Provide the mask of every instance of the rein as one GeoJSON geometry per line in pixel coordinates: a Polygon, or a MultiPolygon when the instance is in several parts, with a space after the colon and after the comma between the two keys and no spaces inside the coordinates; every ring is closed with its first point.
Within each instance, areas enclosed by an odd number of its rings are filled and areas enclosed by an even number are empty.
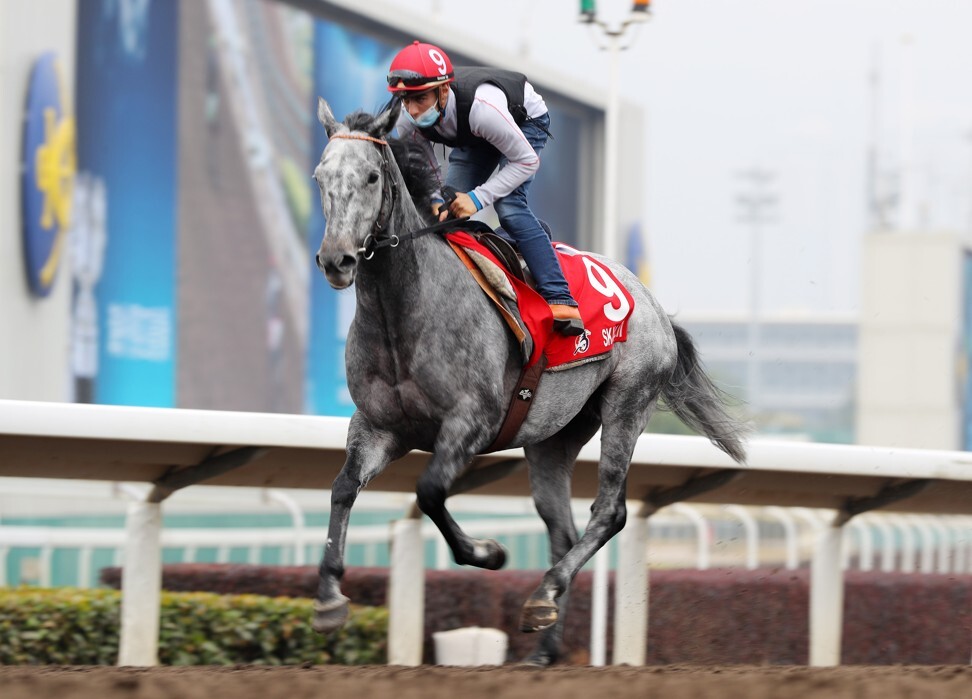
{"type": "Polygon", "coordinates": [[[378,249],[388,247],[395,248],[403,241],[413,240],[429,234],[447,230],[452,231],[456,229],[458,223],[468,221],[468,216],[460,219],[449,219],[436,223],[424,228],[415,230],[400,236],[394,234],[388,237],[378,238],[370,235],[366,238],[364,246],[357,251],[367,260],[370,260],[378,249]]]}

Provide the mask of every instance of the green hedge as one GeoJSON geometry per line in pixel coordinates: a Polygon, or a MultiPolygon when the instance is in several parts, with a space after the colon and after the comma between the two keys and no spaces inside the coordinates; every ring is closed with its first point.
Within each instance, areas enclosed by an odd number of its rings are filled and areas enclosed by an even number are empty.
{"type": "MultiPolygon", "coordinates": [[[[159,659],[163,665],[257,664],[270,665],[302,664],[383,664],[386,660],[387,614],[384,608],[353,607],[350,621],[341,631],[325,637],[315,634],[310,627],[312,600],[250,595],[218,595],[210,593],[162,593],[161,606],[159,659]]],[[[120,594],[113,590],[0,588],[0,664],[110,665],[117,662],[120,621],[120,594]]]]}

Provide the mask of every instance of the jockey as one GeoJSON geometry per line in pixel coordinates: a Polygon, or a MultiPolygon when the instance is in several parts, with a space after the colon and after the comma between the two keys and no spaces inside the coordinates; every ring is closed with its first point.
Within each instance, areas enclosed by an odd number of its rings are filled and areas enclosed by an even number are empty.
{"type": "Polygon", "coordinates": [[[436,46],[416,41],[394,56],[387,78],[389,91],[402,98],[402,113],[397,125],[401,139],[416,139],[427,149],[430,162],[440,172],[431,143],[442,143],[452,148],[445,184],[458,192],[446,211],[439,200],[432,206],[442,221],[450,211],[456,217],[471,216],[486,206],[493,205],[502,227],[513,237],[536,281],[537,289],[551,308],[555,330],[566,335],[582,335],[586,331],[549,238],[529,206],[526,195],[540,165],[539,153],[547,142],[550,119],[546,104],[522,73],[483,67],[461,67],[454,69],[446,53],[436,46]]]}

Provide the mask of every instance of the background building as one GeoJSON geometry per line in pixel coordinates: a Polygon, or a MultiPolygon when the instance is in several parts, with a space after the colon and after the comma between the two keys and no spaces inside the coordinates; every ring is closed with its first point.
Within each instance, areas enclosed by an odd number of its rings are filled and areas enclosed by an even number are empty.
{"type": "Polygon", "coordinates": [[[865,444],[972,450],[969,371],[972,342],[972,257],[964,237],[949,233],[919,233],[893,232],[868,235],[865,242],[863,295],[860,334],[858,406],[857,404],[858,442],[865,444]]]}
{"type": "MultiPolygon", "coordinates": [[[[76,3],[59,0],[41,0],[30,3],[0,3],[0,93],[6,97],[0,101],[0,338],[0,397],[17,399],[66,400],[69,396],[71,278],[63,263],[54,276],[47,296],[37,296],[31,291],[26,270],[23,224],[21,213],[21,166],[24,159],[24,111],[35,61],[47,52],[55,51],[59,62],[65,101],[73,104],[75,59],[76,3]]],[[[56,237],[57,233],[49,227],[37,235],[56,237]]],[[[68,251],[62,246],[62,256],[68,251]]]]}
{"type": "Polygon", "coordinates": [[[760,318],[755,329],[755,351],[749,351],[753,320],[740,314],[703,315],[686,313],[676,317],[697,339],[704,361],[722,387],[742,403],[742,410],[753,416],[760,433],[810,439],[816,441],[921,448],[972,450],[972,387],[969,369],[972,364],[972,253],[965,238],[954,233],[892,231],[865,235],[863,250],[861,318],[846,315],[772,315],[760,318]]]}
{"type": "Polygon", "coordinates": [[[704,315],[685,313],[675,317],[695,338],[706,366],[719,385],[739,401],[743,412],[752,415],[760,433],[825,442],[854,443],[854,410],[858,355],[858,328],[856,319],[846,314],[777,314],[759,318],[755,328],[755,351],[750,350],[751,319],[739,314],[704,315]]]}

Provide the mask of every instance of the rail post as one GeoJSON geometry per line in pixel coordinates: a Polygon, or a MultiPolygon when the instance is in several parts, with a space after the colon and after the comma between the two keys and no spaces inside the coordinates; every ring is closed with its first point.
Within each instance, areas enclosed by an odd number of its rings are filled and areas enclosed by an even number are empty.
{"type": "Polygon", "coordinates": [[[424,545],[421,528],[421,512],[413,505],[404,518],[392,522],[391,551],[388,597],[389,620],[388,625],[388,663],[392,665],[415,666],[421,665],[424,639],[424,545]]]}
{"type": "Polygon", "coordinates": [[[796,508],[793,512],[812,525],[815,537],[811,566],[809,601],[809,626],[810,636],[809,665],[815,667],[832,667],[840,664],[843,617],[844,583],[842,565],[843,524],[838,519],[829,524],[824,523],[818,514],[805,508],[796,508]]]}
{"type": "Polygon", "coordinates": [[[634,513],[628,516],[625,527],[619,534],[618,561],[615,579],[615,605],[614,636],[612,664],[644,665],[646,661],[649,602],[649,574],[647,556],[649,529],[649,520],[644,508],[629,507],[629,512],[634,513]]]}
{"type": "Polygon", "coordinates": [[[121,623],[118,664],[122,666],[153,666],[158,664],[158,644],[160,621],[161,583],[161,539],[162,517],[160,503],[141,501],[129,503],[127,513],[125,551],[122,573],[121,623]]]}
{"type": "Polygon", "coordinates": [[[609,542],[596,553],[593,558],[593,572],[591,594],[590,661],[591,665],[597,667],[604,666],[606,662],[607,617],[610,559],[609,542]]]}
{"type": "Polygon", "coordinates": [[[810,615],[810,665],[820,667],[836,666],[840,664],[843,621],[844,582],[842,568],[842,549],[843,527],[838,525],[825,525],[820,528],[811,564],[810,615]]]}

